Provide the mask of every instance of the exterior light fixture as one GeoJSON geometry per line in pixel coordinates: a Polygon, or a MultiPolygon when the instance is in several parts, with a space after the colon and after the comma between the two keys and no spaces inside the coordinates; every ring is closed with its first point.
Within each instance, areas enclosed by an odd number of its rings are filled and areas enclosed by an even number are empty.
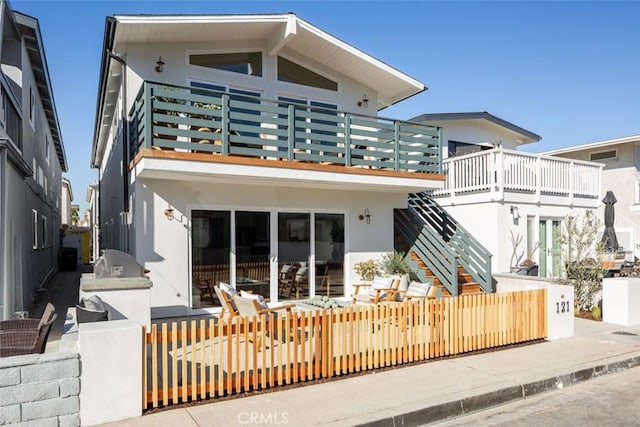
{"type": "Polygon", "coordinates": [[[366,224],[370,224],[371,220],[371,216],[370,212],[368,208],[366,208],[363,214],[359,215],[359,220],[366,220],[366,224]]]}
{"type": "Polygon", "coordinates": [[[511,206],[510,208],[510,212],[514,221],[517,221],[520,217],[519,210],[517,206],[511,206]]]}
{"type": "Polygon", "coordinates": [[[170,221],[174,219],[174,210],[169,204],[167,208],[167,209],[164,210],[164,214],[167,218],[170,221]]]}
{"type": "Polygon", "coordinates": [[[161,56],[159,56],[159,58],[157,62],[156,61],[155,71],[159,73],[163,72],[163,67],[165,63],[162,60],[161,56]]]}
{"type": "Polygon", "coordinates": [[[364,94],[361,100],[357,102],[358,107],[360,107],[367,108],[369,100],[366,94],[364,94]]]}

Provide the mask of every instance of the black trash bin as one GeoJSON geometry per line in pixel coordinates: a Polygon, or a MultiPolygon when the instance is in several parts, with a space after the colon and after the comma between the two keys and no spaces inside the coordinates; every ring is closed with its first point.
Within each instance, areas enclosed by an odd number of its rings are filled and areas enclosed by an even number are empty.
{"type": "Polygon", "coordinates": [[[65,271],[75,271],[77,267],[77,248],[69,247],[62,247],[61,252],[60,270],[65,271]]]}

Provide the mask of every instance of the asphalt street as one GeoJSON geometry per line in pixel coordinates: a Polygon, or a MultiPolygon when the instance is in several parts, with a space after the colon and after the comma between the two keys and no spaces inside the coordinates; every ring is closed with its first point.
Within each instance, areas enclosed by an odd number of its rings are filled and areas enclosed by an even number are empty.
{"type": "Polygon", "coordinates": [[[544,393],[486,410],[431,425],[441,427],[464,426],[560,426],[564,427],[581,426],[640,426],[640,366],[617,374],[604,376],[556,391],[544,393]]]}

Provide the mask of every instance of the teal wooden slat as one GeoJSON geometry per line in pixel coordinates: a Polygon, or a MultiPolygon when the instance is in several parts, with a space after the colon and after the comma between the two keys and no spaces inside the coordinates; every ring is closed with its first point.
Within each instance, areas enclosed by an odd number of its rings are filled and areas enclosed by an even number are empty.
{"type": "Polygon", "coordinates": [[[393,132],[394,125],[392,121],[381,119],[365,118],[357,115],[353,115],[352,120],[352,125],[356,130],[360,127],[367,127],[384,131],[393,132]]]}
{"type": "Polygon", "coordinates": [[[351,134],[354,139],[366,138],[376,140],[393,140],[393,133],[380,132],[376,129],[370,129],[372,128],[365,129],[356,127],[352,125],[350,129],[351,134]]]}
{"type": "Polygon", "coordinates": [[[345,161],[343,157],[315,154],[301,153],[295,153],[295,160],[308,161],[322,163],[328,163],[344,165],[345,161]]]}
{"type": "Polygon", "coordinates": [[[404,134],[413,134],[417,135],[419,134],[427,136],[434,138],[439,138],[438,131],[438,127],[432,126],[423,125],[409,124],[406,122],[399,122],[400,132],[404,134]]]}

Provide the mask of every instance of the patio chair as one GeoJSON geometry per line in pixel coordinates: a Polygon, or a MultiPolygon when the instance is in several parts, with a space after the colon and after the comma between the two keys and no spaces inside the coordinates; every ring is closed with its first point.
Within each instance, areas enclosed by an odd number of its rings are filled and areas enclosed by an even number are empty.
{"type": "MultiPolygon", "coordinates": [[[[297,305],[291,304],[273,307],[266,306],[266,303],[261,303],[259,295],[249,295],[245,293],[245,297],[238,295],[234,295],[234,302],[238,310],[239,315],[251,319],[255,319],[264,314],[266,317],[267,324],[272,319],[276,320],[278,312],[284,311],[291,313],[293,308],[297,305]]],[[[255,344],[259,349],[261,342],[261,336],[259,335],[256,343],[255,344]]],[[[291,331],[287,333],[290,335],[291,331]]]]}
{"type": "Polygon", "coordinates": [[[287,263],[282,265],[279,275],[279,281],[278,294],[283,296],[288,293],[289,297],[290,297],[292,289],[293,283],[297,269],[293,264],[287,263]]]}
{"type": "Polygon", "coordinates": [[[52,326],[57,317],[54,306],[49,302],[41,319],[20,319],[4,321],[0,322],[0,357],[4,357],[38,353],[44,353],[49,333],[52,326]]]}
{"type": "Polygon", "coordinates": [[[300,298],[300,294],[308,284],[309,279],[307,266],[300,266],[295,272],[295,274],[293,278],[283,291],[281,295],[287,298],[291,298],[292,294],[295,295],[296,300],[300,298]]]}
{"type": "Polygon", "coordinates": [[[377,276],[375,276],[371,284],[354,284],[355,291],[352,297],[352,301],[354,304],[357,302],[378,303],[384,301],[394,301],[396,297],[400,283],[400,279],[388,278],[377,276]],[[369,287],[368,293],[359,293],[360,289],[364,287],[369,287]]]}
{"type": "Polygon", "coordinates": [[[398,292],[402,297],[401,301],[403,302],[410,301],[414,299],[434,299],[437,292],[437,288],[431,285],[431,283],[427,283],[412,281],[408,286],[407,290],[398,292]]]}
{"type": "Polygon", "coordinates": [[[239,315],[236,305],[234,301],[234,297],[238,293],[232,288],[223,282],[219,282],[221,286],[214,286],[213,288],[216,295],[222,307],[219,317],[219,319],[223,319],[225,313],[229,313],[228,314],[229,319],[239,315]],[[220,288],[224,288],[224,290],[220,288]]]}

